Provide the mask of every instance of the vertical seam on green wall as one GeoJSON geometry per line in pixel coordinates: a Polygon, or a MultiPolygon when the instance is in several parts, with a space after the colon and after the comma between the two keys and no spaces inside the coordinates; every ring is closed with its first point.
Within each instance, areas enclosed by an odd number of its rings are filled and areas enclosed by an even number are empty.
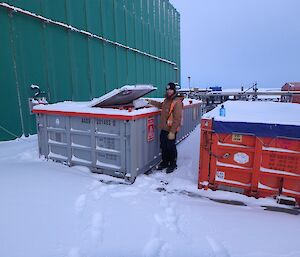
{"type": "MultiPolygon", "coordinates": [[[[70,70],[71,84],[71,99],[74,100],[75,93],[74,92],[74,84],[73,71],[73,67],[72,62],[73,64],[72,51],[72,46],[71,42],[70,35],[71,34],[69,30],[67,32],[67,37],[69,49],[68,50],[70,70]]],[[[66,20],[68,24],[69,22],[70,17],[69,12],[69,7],[68,0],[65,0],[65,10],[66,20]]]]}
{"type": "Polygon", "coordinates": [[[44,23],[42,23],[42,32],[43,30],[42,35],[43,41],[44,47],[43,45],[44,51],[44,57],[46,54],[45,63],[44,65],[46,66],[45,68],[46,72],[45,72],[46,74],[46,78],[47,84],[46,84],[48,100],[51,101],[51,93],[49,83],[49,78],[48,69],[49,71],[48,65],[49,67],[48,61],[48,57],[49,55],[47,47],[47,43],[45,39],[45,32],[46,34],[45,30],[46,24],[44,23]]]}
{"type": "MultiPolygon", "coordinates": [[[[140,1],[140,5],[141,11],[140,9],[141,15],[140,19],[141,29],[141,33],[142,31],[141,38],[141,42],[142,40],[141,45],[142,51],[146,52],[145,48],[144,39],[144,34],[143,29],[144,25],[143,16],[142,5],[142,1],[140,1]]],[[[146,61],[144,57],[145,56],[140,57],[142,58],[142,71],[143,79],[143,83],[146,83],[144,82],[145,80],[145,61],[146,61]]]]}
{"type": "Polygon", "coordinates": [[[24,121],[23,116],[22,106],[20,92],[19,81],[17,69],[16,56],[16,52],[15,43],[13,37],[14,34],[15,36],[15,32],[12,19],[13,17],[12,13],[9,13],[9,20],[11,36],[10,35],[11,45],[11,49],[13,62],[14,68],[13,67],[15,78],[16,84],[16,88],[18,101],[19,111],[21,124],[22,132],[25,135],[24,121]]]}
{"type": "MultiPolygon", "coordinates": [[[[136,12],[135,8],[136,8],[135,4],[133,2],[133,6],[134,12],[133,10],[134,30],[134,47],[137,48],[137,44],[136,41],[137,43],[136,27],[136,12]]],[[[138,54],[134,53],[135,61],[135,68],[136,72],[135,73],[135,80],[137,84],[138,80],[138,77],[137,72],[138,74],[137,70],[138,64],[137,59],[137,55],[138,54]]]]}
{"type": "MultiPolygon", "coordinates": [[[[45,30],[46,26],[45,22],[43,22],[41,23],[42,29],[41,28],[42,32],[41,33],[43,45],[42,47],[44,48],[44,53],[43,57],[45,58],[45,64],[43,65],[47,66],[43,69],[45,69],[46,79],[47,96],[49,103],[51,100],[51,95],[49,81],[49,76],[48,72],[49,70],[48,65],[49,67],[48,60],[48,55],[49,57],[47,46],[47,40],[45,40],[46,34],[45,30]]],[[[42,0],[40,2],[40,9],[43,16],[46,16],[45,13],[43,2],[42,0]]]]}
{"type": "MultiPolygon", "coordinates": [[[[119,86],[119,71],[118,58],[119,54],[118,54],[119,52],[117,46],[114,46],[115,51],[116,67],[116,85],[119,86]]],[[[115,0],[113,0],[113,15],[114,31],[115,39],[113,40],[117,41],[117,32],[116,25],[117,27],[116,22],[116,4],[115,0]]]]}
{"type": "MultiPolygon", "coordinates": [[[[87,51],[88,66],[87,68],[89,84],[89,99],[91,100],[93,96],[92,89],[92,77],[91,66],[90,49],[90,37],[87,37],[86,41],[87,51]]],[[[85,0],[84,3],[85,9],[84,14],[85,12],[85,22],[86,30],[88,30],[88,18],[87,7],[87,0],[85,0]]]]}
{"type": "MultiPolygon", "coordinates": [[[[45,51],[46,59],[46,66],[47,64],[46,71],[46,80],[47,86],[46,84],[47,90],[48,102],[50,102],[51,104],[52,99],[56,99],[57,98],[56,85],[53,85],[53,72],[52,75],[51,77],[50,73],[51,75],[51,70],[53,71],[53,67],[51,63],[52,57],[50,52],[51,52],[49,44],[47,39],[48,39],[47,29],[48,29],[47,25],[44,21],[43,24],[42,30],[42,35],[43,41],[45,45],[44,47],[45,51]],[[51,90],[52,88],[53,93],[52,95],[51,90]]],[[[43,5],[44,1],[42,0],[41,3],[40,7],[43,14],[45,14],[46,10],[46,8],[44,4],[43,5]]]]}
{"type": "MultiPolygon", "coordinates": [[[[128,45],[128,41],[127,28],[127,17],[128,17],[126,5],[124,4],[123,3],[124,16],[125,32],[125,39],[126,45],[128,45]]],[[[130,83],[129,82],[129,70],[128,55],[129,51],[130,50],[126,49],[126,56],[125,54],[126,58],[126,84],[130,83]]]]}
{"type": "MultiPolygon", "coordinates": [[[[103,40],[102,43],[102,51],[103,65],[104,77],[105,89],[105,93],[107,93],[107,81],[106,66],[105,59],[106,61],[105,54],[105,48],[106,44],[103,40]]],[[[103,35],[104,30],[103,23],[103,5],[101,0],[100,2],[100,11],[101,21],[101,25],[102,37],[103,35]]]]}

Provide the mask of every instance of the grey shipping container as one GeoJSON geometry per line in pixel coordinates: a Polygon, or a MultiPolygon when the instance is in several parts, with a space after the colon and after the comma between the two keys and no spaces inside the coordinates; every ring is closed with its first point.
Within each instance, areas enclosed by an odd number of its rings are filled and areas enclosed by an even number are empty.
{"type": "MultiPolygon", "coordinates": [[[[46,158],[61,162],[70,166],[75,165],[81,165],[89,167],[92,172],[102,173],[122,178],[129,182],[133,182],[138,175],[146,172],[159,163],[161,159],[159,137],[159,132],[160,110],[152,107],[138,109],[102,108],[92,107],[87,103],[63,102],[58,104],[39,105],[34,108],[33,112],[36,113],[38,134],[39,149],[39,153],[46,158]]],[[[177,135],[177,143],[187,137],[190,133],[199,123],[202,112],[202,105],[200,101],[184,99],[183,124],[177,135]]]]}

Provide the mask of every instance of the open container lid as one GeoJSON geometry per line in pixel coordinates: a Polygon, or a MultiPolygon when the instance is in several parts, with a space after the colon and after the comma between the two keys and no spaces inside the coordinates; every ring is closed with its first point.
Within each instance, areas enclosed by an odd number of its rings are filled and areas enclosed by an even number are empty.
{"type": "Polygon", "coordinates": [[[94,99],[90,102],[89,107],[107,107],[118,106],[127,105],[131,103],[135,100],[142,97],[147,94],[151,92],[156,90],[158,88],[151,86],[153,85],[127,85],[125,86],[124,86],[119,89],[115,89],[112,91],[106,94],[101,97],[97,98],[94,99]]]}

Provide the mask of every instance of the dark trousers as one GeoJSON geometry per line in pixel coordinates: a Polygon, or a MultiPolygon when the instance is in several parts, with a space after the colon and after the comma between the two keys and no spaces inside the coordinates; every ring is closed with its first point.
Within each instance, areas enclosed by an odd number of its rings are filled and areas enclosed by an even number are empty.
{"type": "Polygon", "coordinates": [[[162,152],[162,162],[167,165],[174,166],[176,166],[177,158],[177,151],[175,141],[176,143],[176,133],[175,135],[175,139],[173,140],[169,140],[168,137],[169,132],[164,130],[161,130],[160,137],[160,145],[162,152]]]}

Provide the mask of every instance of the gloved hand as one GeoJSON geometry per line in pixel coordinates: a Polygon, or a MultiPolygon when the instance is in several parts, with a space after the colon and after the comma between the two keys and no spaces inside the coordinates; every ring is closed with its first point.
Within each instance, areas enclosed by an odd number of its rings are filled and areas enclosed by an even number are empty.
{"type": "Polygon", "coordinates": [[[175,134],[171,132],[169,132],[168,137],[169,140],[174,140],[175,138],[175,134]]]}

